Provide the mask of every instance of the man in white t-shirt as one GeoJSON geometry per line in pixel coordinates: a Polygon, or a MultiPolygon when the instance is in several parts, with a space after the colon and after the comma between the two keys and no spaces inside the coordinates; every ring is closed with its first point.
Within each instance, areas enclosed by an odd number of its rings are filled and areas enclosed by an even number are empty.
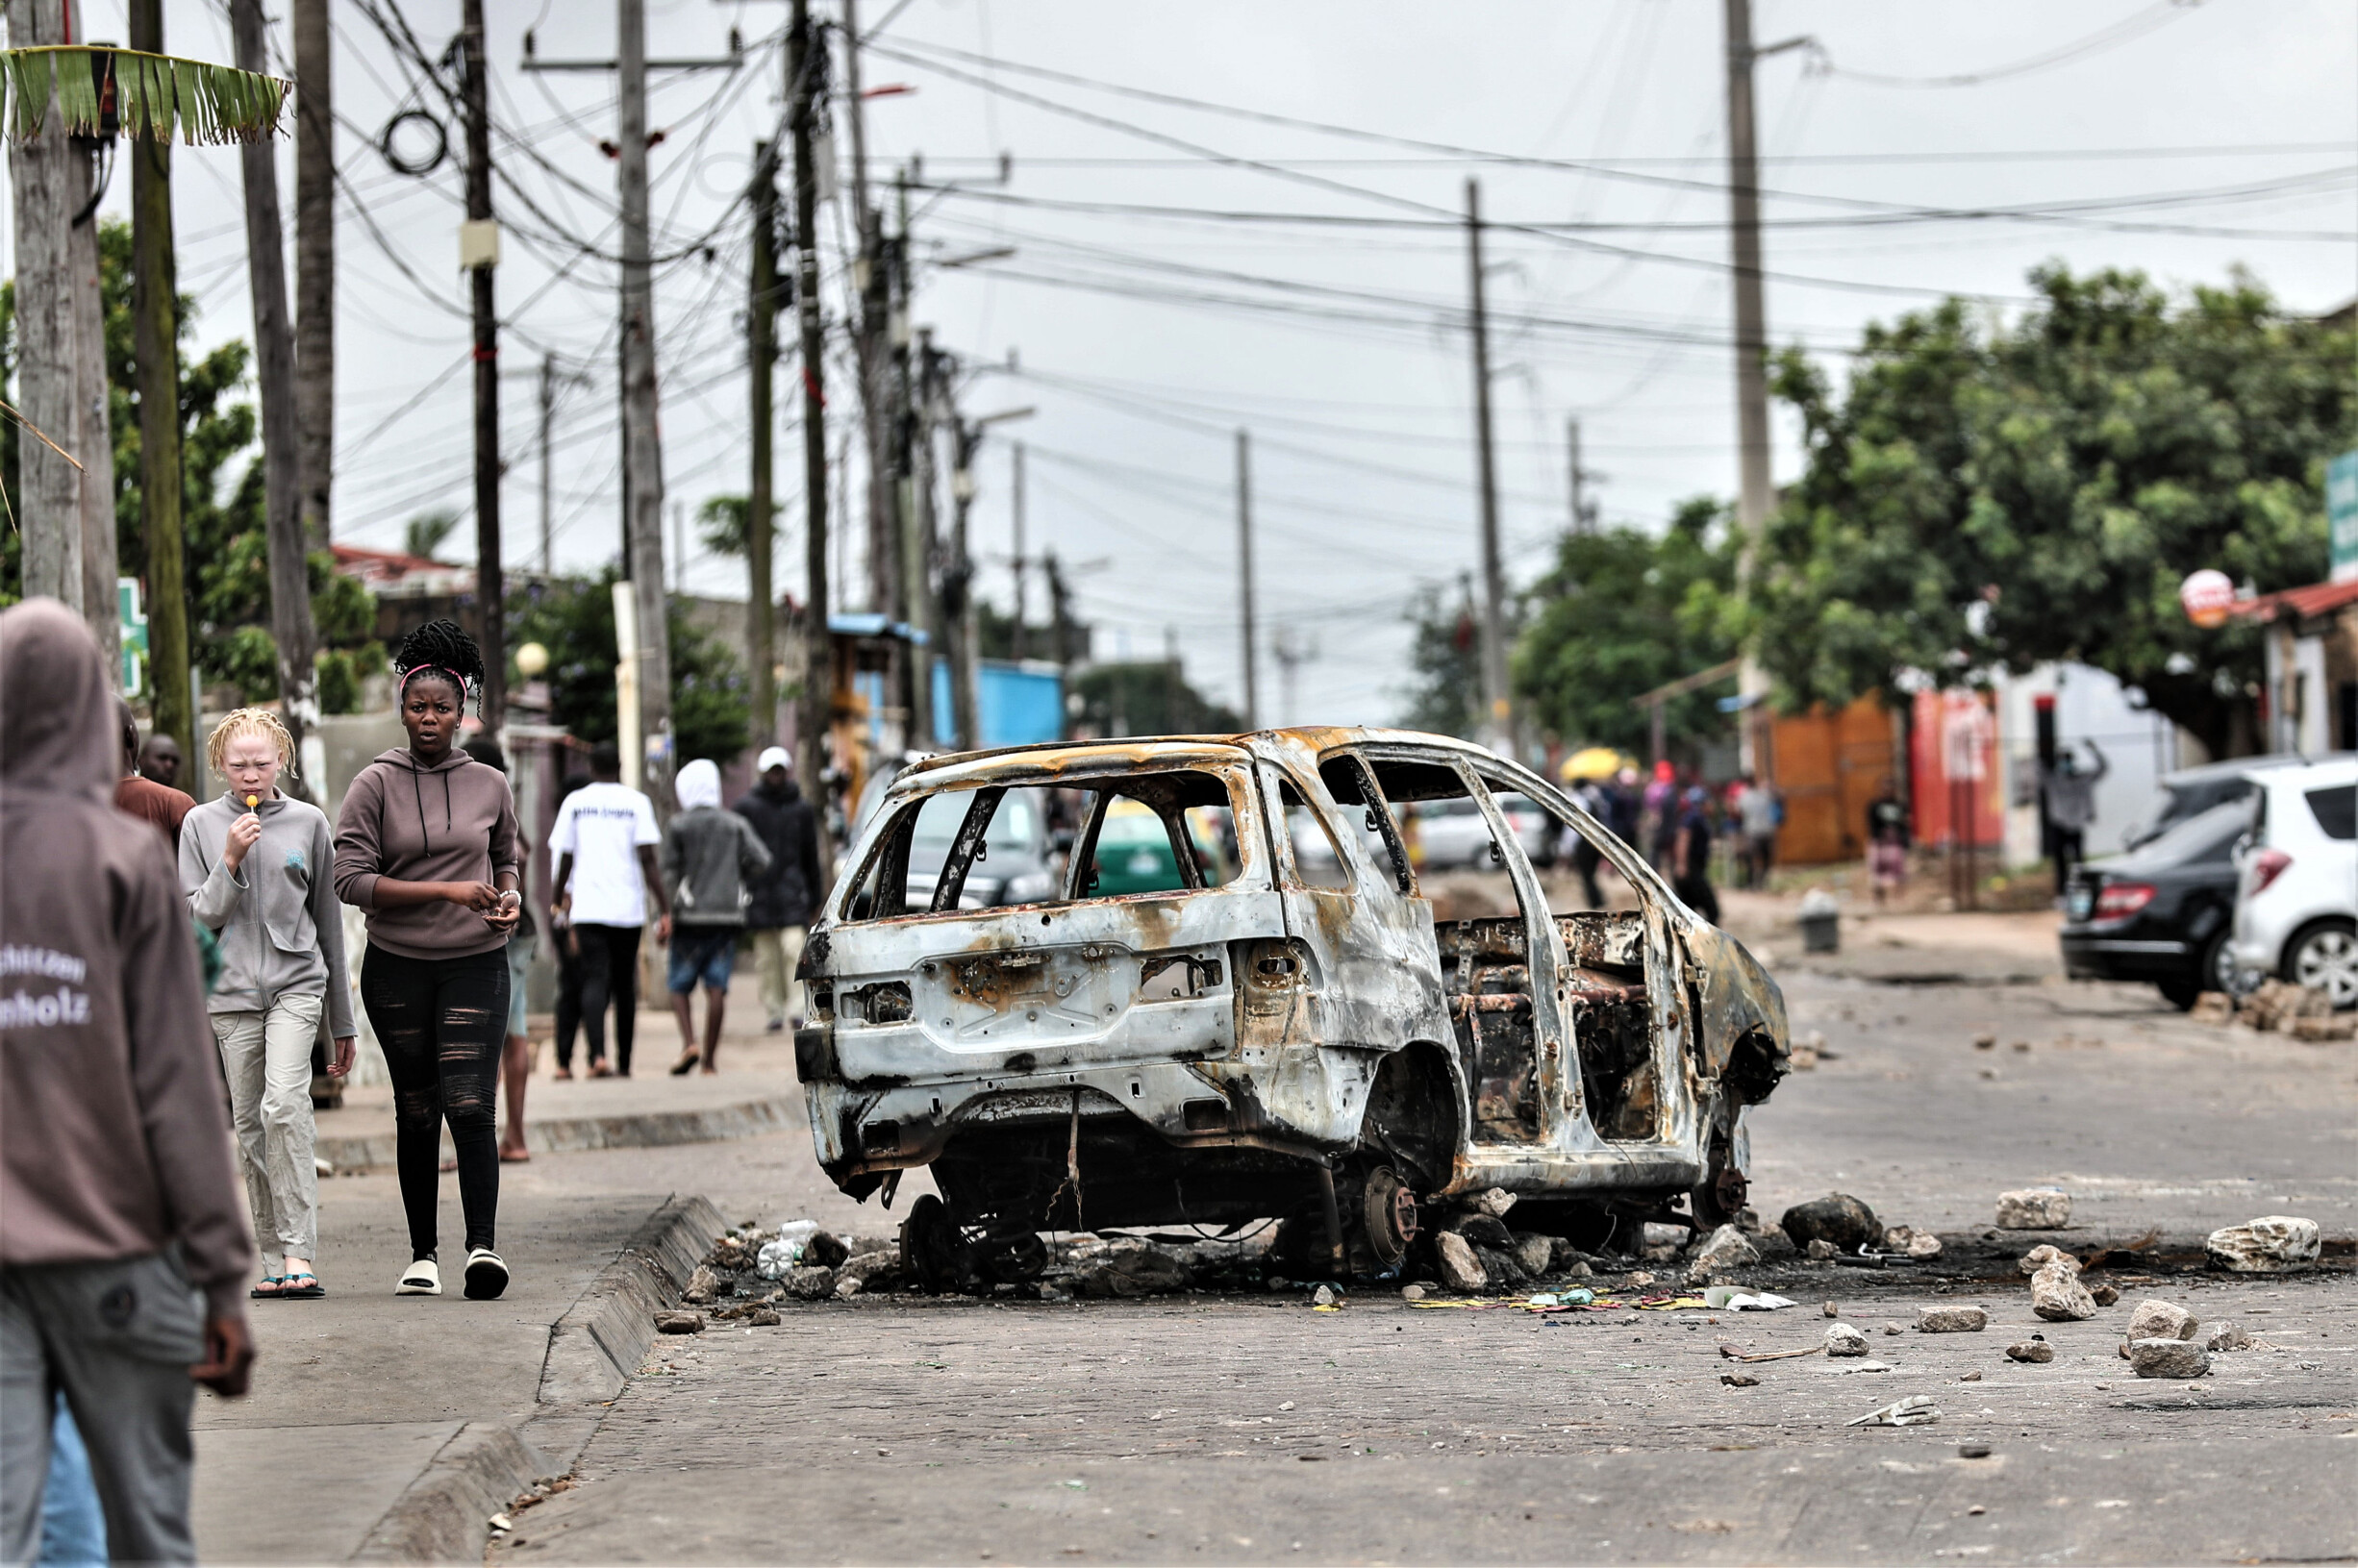
{"type": "MultiPolygon", "coordinates": [[[[605,742],[591,750],[592,783],[564,798],[548,843],[558,858],[552,918],[562,939],[573,944],[580,962],[582,1025],[591,1077],[629,1076],[635,1029],[638,953],[648,911],[647,888],[663,886],[654,853],[662,838],[648,796],[619,783],[619,752],[605,742]],[[605,1061],[605,1013],[610,1001],[615,1009],[614,1068],[605,1061]]],[[[670,918],[658,910],[658,942],[668,942],[670,918]]]]}

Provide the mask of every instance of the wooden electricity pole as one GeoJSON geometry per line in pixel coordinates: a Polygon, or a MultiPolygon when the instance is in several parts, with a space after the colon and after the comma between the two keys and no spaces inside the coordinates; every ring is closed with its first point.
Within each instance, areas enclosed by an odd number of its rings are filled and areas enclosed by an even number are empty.
{"type": "Polygon", "coordinates": [[[777,356],[776,314],[779,308],[776,244],[777,198],[775,146],[767,140],[757,144],[752,190],[753,237],[748,300],[749,416],[751,471],[748,484],[746,553],[748,569],[747,658],[754,747],[771,745],[776,734],[773,550],[775,536],[773,492],[773,372],[777,356]]]}
{"type": "Polygon", "coordinates": [[[1239,539],[1239,577],[1242,622],[1241,651],[1242,662],[1243,721],[1246,731],[1258,729],[1257,637],[1250,490],[1250,435],[1241,428],[1236,434],[1236,482],[1239,539]]]}
{"type": "Polygon", "coordinates": [[[295,337],[296,463],[303,533],[311,550],[327,550],[331,541],[330,504],[334,460],[335,347],[334,135],[328,0],[290,0],[289,8],[297,94],[295,197],[296,225],[295,337]]]}
{"type": "Polygon", "coordinates": [[[465,258],[470,277],[473,348],[474,495],[477,537],[477,598],[485,678],[480,702],[485,732],[496,739],[504,723],[506,667],[503,545],[500,496],[502,463],[499,447],[498,335],[494,289],[499,238],[492,209],[487,65],[482,0],[464,0],[461,37],[462,92],[465,122],[465,211],[473,241],[465,258]]]}
{"type": "MultiPolygon", "coordinates": [[[[16,355],[19,409],[25,420],[69,453],[79,444],[75,312],[69,240],[71,219],[85,199],[87,159],[72,146],[53,98],[41,136],[12,142],[10,160],[14,201],[16,355]]],[[[48,596],[79,610],[83,607],[82,475],[72,461],[35,436],[19,432],[20,586],[24,597],[48,596]]],[[[55,0],[7,0],[10,42],[19,48],[73,42],[69,12],[55,0]]]]}
{"type": "MultiPolygon", "coordinates": [[[[141,488],[148,567],[146,605],[154,730],[173,736],[188,759],[197,757],[191,698],[188,613],[183,557],[183,481],[178,397],[177,323],[170,178],[170,141],[163,137],[124,137],[133,171],[134,311],[141,443],[141,488]]],[[[163,0],[129,0],[130,48],[148,53],[163,53],[163,0]]]]}
{"type": "Polygon", "coordinates": [[[1512,752],[1515,733],[1507,674],[1504,577],[1500,547],[1483,251],[1478,181],[1467,181],[1467,210],[1472,349],[1473,355],[1484,608],[1480,647],[1485,742],[1501,751],[1512,752]]]}
{"type": "MultiPolygon", "coordinates": [[[[265,138],[243,142],[240,152],[264,460],[265,536],[283,719],[300,752],[305,735],[317,725],[315,645],[298,474],[294,341],[288,310],[282,221],[277,192],[274,143],[265,138]]],[[[266,28],[261,0],[231,0],[230,12],[237,63],[241,70],[267,72],[266,28]]],[[[295,787],[306,790],[313,782],[297,778],[295,787]]]]}
{"type": "MultiPolygon", "coordinates": [[[[805,673],[797,728],[797,769],[803,792],[823,824],[827,813],[826,772],[833,700],[832,646],[828,626],[827,489],[828,464],[825,436],[824,343],[820,303],[816,216],[817,171],[814,162],[814,126],[824,105],[825,45],[812,29],[808,0],[792,0],[787,63],[793,159],[796,289],[803,398],[806,517],[805,673]]],[[[818,834],[822,875],[833,865],[825,831],[818,834]]]]}
{"type": "Polygon", "coordinates": [[[670,814],[670,781],[676,768],[671,729],[666,595],[662,521],[664,481],[659,436],[648,200],[645,0],[617,0],[618,156],[622,241],[621,319],[623,433],[626,460],[625,531],[626,560],[637,608],[640,734],[647,758],[640,779],[660,816],[670,814]]]}

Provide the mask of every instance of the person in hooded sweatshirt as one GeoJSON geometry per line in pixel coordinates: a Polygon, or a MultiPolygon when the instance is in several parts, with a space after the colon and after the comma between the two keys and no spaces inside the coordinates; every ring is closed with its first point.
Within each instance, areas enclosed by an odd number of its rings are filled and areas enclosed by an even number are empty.
{"type": "Polygon", "coordinates": [[[327,1072],[341,1079],[353,1064],[356,1042],[339,902],[330,876],[333,855],[329,823],[319,808],[283,793],[278,781],[294,769],[294,741],[276,713],[249,707],[225,715],[207,739],[212,775],[225,781],[223,795],[189,810],[179,839],[180,881],[193,915],[218,938],[223,966],[208,1003],[230,1097],[258,1243],[283,1257],[283,1272],[267,1267],[252,1294],[259,1299],[313,1299],[326,1294],[315,1274],[318,1202],[311,1058],[323,1014],[336,1046],[327,1072]]]}
{"type": "Polygon", "coordinates": [[[113,808],[122,751],[109,669],[94,638],[73,611],[43,598],[0,610],[0,1561],[30,1562],[38,1546],[56,1394],[62,1390],[88,1449],[115,1560],[191,1562],[192,1384],[237,1398],[248,1389],[253,1353],[243,1311],[253,1252],[201,983],[195,936],[168,852],[153,829],[113,808]]]}
{"type": "Polygon", "coordinates": [[[520,916],[522,859],[516,816],[505,773],[471,759],[453,744],[471,687],[479,691],[485,671],[480,649],[454,622],[439,618],[411,632],[393,660],[400,716],[411,743],[382,754],[353,781],[341,804],[335,845],[334,884],[341,900],[366,911],[368,939],[361,979],[362,999],[387,1060],[395,1092],[397,1174],[414,1255],[395,1286],[396,1295],[440,1295],[437,1219],[440,1126],[446,1119],[454,1145],[467,1248],[463,1288],[469,1299],[496,1299],[508,1285],[509,1270],[494,1249],[499,1168],[495,1121],[496,1083],[511,1008],[507,942],[520,916]]]}
{"type": "Polygon", "coordinates": [[[769,854],[743,816],[721,809],[721,780],[715,762],[696,759],[681,767],[673,784],[680,810],[663,830],[659,866],[673,924],[666,983],[681,1033],[682,1053],[669,1071],[681,1077],[698,1064],[691,1011],[692,993],[700,979],[707,993],[707,1017],[701,1059],[703,1073],[714,1073],[737,943],[744,931],[749,884],[769,866],[769,854]]]}
{"type": "Polygon", "coordinates": [[[802,1022],[799,984],[795,978],[814,904],[822,892],[815,816],[791,775],[790,759],[784,747],[770,746],[757,759],[758,784],[731,808],[751,824],[770,856],[766,870],[753,881],[744,917],[755,954],[761,999],[770,1033],[802,1022]]]}

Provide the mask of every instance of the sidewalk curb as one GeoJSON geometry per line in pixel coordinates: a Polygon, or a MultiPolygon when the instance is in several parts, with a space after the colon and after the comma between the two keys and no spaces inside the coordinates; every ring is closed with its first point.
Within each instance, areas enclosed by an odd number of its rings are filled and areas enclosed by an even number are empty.
{"type": "Polygon", "coordinates": [[[481,1563],[490,1519],[539,1480],[568,1472],[655,1337],[652,1313],[676,1303],[693,1270],[727,1223],[708,1198],[674,1196],[658,1207],[551,1329],[535,1411],[515,1427],[497,1421],[471,1421],[460,1429],[372,1528],[351,1560],[358,1562],[481,1563]]]}
{"type": "MultiPolygon", "coordinates": [[[[620,1148],[640,1148],[738,1139],[795,1129],[802,1124],[801,1107],[784,1096],[773,1096],[722,1107],[609,1116],[530,1121],[526,1146],[536,1155],[620,1148]]],[[[315,1154],[340,1173],[394,1168],[397,1133],[389,1132],[322,1136],[316,1140],[315,1154]]],[[[445,1133],[442,1152],[451,1150],[445,1133]]]]}

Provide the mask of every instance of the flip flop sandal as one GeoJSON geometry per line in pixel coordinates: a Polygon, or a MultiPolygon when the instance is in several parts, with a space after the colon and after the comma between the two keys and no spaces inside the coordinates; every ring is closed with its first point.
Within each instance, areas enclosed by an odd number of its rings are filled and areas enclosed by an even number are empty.
{"type": "Polygon", "coordinates": [[[250,1299],[278,1299],[286,1294],[287,1276],[265,1276],[249,1291],[250,1299]]]}
{"type": "Polygon", "coordinates": [[[286,1277],[286,1286],[280,1293],[283,1299],[323,1299],[327,1293],[314,1275],[309,1272],[302,1272],[286,1277]]]}

